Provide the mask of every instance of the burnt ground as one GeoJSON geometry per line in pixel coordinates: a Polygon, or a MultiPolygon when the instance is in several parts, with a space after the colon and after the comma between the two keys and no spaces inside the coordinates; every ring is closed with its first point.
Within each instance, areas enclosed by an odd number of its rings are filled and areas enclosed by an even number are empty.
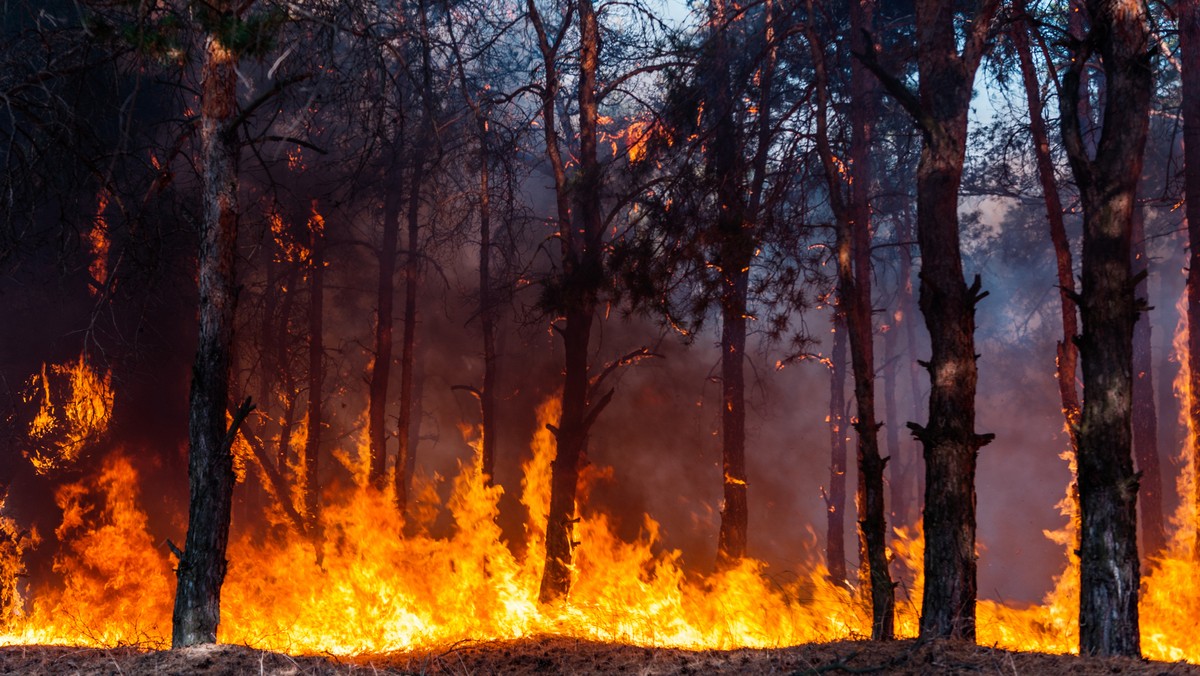
{"type": "Polygon", "coordinates": [[[727,651],[694,651],[606,644],[555,637],[537,637],[517,640],[463,643],[434,651],[340,658],[325,656],[296,657],[233,645],[209,646],[177,651],[145,651],[132,648],[90,649],[37,646],[0,647],[0,674],[60,674],[141,676],[273,674],[303,676],[389,674],[536,674],[559,673],[651,674],[947,674],[1200,674],[1200,666],[1114,658],[1107,659],[1014,652],[948,641],[920,643],[910,640],[884,644],[860,641],[814,644],[778,649],[746,649],[727,651]]]}

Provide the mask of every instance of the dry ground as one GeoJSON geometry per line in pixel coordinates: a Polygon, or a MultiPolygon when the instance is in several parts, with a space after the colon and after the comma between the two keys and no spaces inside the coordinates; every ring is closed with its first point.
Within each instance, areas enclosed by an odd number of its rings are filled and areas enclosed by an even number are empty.
{"type": "Polygon", "coordinates": [[[129,648],[103,650],[36,646],[0,647],[0,674],[62,674],[134,676],[278,674],[299,676],[399,674],[715,674],[1040,674],[1198,674],[1200,667],[1182,663],[1173,664],[1116,658],[1104,659],[1012,652],[958,643],[901,641],[889,644],[849,641],[768,650],[692,651],[605,644],[553,637],[537,637],[507,641],[463,643],[435,651],[341,658],[317,656],[295,657],[233,645],[211,646],[178,651],[141,651],[129,648]]]}

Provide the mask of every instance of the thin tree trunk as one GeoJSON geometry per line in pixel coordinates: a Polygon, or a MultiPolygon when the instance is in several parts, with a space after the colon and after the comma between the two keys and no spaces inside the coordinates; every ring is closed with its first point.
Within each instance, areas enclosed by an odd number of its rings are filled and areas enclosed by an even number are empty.
{"type": "MultiPolygon", "coordinates": [[[[1190,431],[1200,429],[1200,359],[1200,3],[1195,0],[1180,0],[1177,5],[1180,39],[1184,152],[1185,213],[1188,225],[1187,324],[1189,328],[1187,349],[1190,363],[1188,389],[1192,393],[1186,404],[1190,431]]],[[[1194,534],[1193,557],[1200,562],[1200,479],[1194,482],[1192,495],[1179,497],[1193,504],[1193,522],[1198,530],[1194,534]]],[[[1200,478],[1200,446],[1189,434],[1193,475],[1200,478]]]]}
{"type": "MultiPolygon", "coordinates": [[[[897,238],[904,243],[899,250],[899,274],[903,285],[900,292],[901,324],[904,328],[907,353],[906,360],[910,393],[911,419],[916,421],[921,415],[921,395],[919,363],[917,357],[920,345],[918,340],[916,319],[918,310],[913,284],[913,258],[910,243],[916,241],[912,229],[912,211],[910,203],[906,202],[898,227],[897,238]]],[[[912,520],[905,523],[916,523],[916,517],[922,515],[924,510],[925,474],[923,470],[923,455],[918,451],[919,442],[910,438],[906,469],[903,474],[907,486],[914,490],[911,508],[906,506],[906,513],[911,515],[912,520]]]]}
{"type": "MultiPolygon", "coordinates": [[[[851,65],[850,159],[849,176],[843,176],[834,157],[828,133],[828,79],[823,50],[813,30],[810,41],[815,65],[817,110],[816,143],[823,166],[837,227],[838,302],[846,317],[855,391],[858,476],[857,499],[860,539],[860,566],[871,593],[873,640],[893,639],[894,610],[894,590],[888,569],[885,536],[883,461],[879,453],[875,403],[870,244],[871,235],[869,194],[873,180],[870,153],[873,128],[878,102],[877,84],[860,60],[851,65]]],[[[862,0],[851,4],[851,51],[861,53],[867,48],[863,33],[872,29],[875,9],[872,0],[862,0]]]]}
{"type": "MultiPolygon", "coordinates": [[[[1133,344],[1133,442],[1140,482],[1141,551],[1144,560],[1157,554],[1166,547],[1165,519],[1162,498],[1162,481],[1159,452],[1157,411],[1155,404],[1151,322],[1149,311],[1143,312],[1134,325],[1133,344]]],[[[1149,260],[1146,249],[1144,214],[1141,205],[1134,205],[1132,243],[1134,275],[1148,272],[1149,260]]],[[[1148,283],[1143,277],[1135,289],[1135,295],[1144,301],[1148,294],[1148,283]]]]}
{"type": "Polygon", "coordinates": [[[374,359],[371,369],[369,388],[368,431],[370,447],[370,462],[369,481],[378,489],[382,490],[386,482],[387,440],[386,416],[392,361],[394,317],[395,271],[400,225],[401,201],[399,162],[394,161],[389,169],[385,190],[382,239],[378,253],[379,276],[377,290],[377,305],[374,359]]]}
{"type": "Polygon", "coordinates": [[[840,309],[835,307],[833,318],[834,343],[832,348],[830,373],[831,381],[829,421],[831,442],[830,486],[826,499],[827,514],[826,557],[830,575],[835,584],[844,584],[847,580],[845,549],[844,518],[846,499],[847,446],[845,389],[847,334],[844,317],[840,309]]]}
{"type": "Polygon", "coordinates": [[[407,509],[411,479],[408,468],[416,461],[410,443],[412,422],[416,334],[418,315],[417,301],[420,281],[420,197],[424,174],[424,160],[416,158],[411,181],[407,217],[407,250],[404,271],[405,286],[404,319],[401,353],[401,375],[397,432],[399,446],[394,476],[395,499],[399,513],[404,516],[407,509]]]}
{"type": "Polygon", "coordinates": [[[296,294],[294,292],[298,275],[298,269],[294,264],[287,274],[285,285],[287,290],[285,294],[280,312],[275,362],[280,383],[280,391],[283,398],[284,407],[279,424],[280,434],[276,451],[276,466],[281,476],[289,476],[288,462],[290,455],[290,445],[295,418],[297,401],[295,377],[291,370],[288,357],[288,343],[290,319],[296,294]]]}
{"type": "MultiPolygon", "coordinates": [[[[231,124],[236,115],[236,54],[214,35],[208,35],[202,75],[200,131],[203,201],[198,268],[199,306],[199,335],[194,365],[189,418],[189,520],[185,546],[177,570],[177,587],[173,614],[172,647],[179,648],[216,641],[220,615],[220,593],[226,570],[226,558],[234,481],[231,448],[239,420],[227,429],[226,420],[236,298],[234,274],[238,221],[237,180],[238,134],[231,124]]],[[[225,15],[233,12],[228,0],[217,1],[215,9],[225,15]]]]}
{"type": "Polygon", "coordinates": [[[319,456],[324,422],[322,413],[324,370],[323,323],[324,272],[324,219],[315,212],[309,222],[311,239],[310,284],[309,325],[307,435],[304,452],[305,472],[305,512],[318,563],[322,560],[322,532],[320,516],[319,479],[319,456]]]}
{"type": "Polygon", "coordinates": [[[1078,478],[1081,514],[1080,652],[1086,654],[1139,656],[1138,610],[1139,562],[1137,551],[1136,512],[1138,480],[1133,470],[1131,447],[1133,329],[1138,313],[1131,270],[1132,215],[1147,133],[1152,80],[1146,19],[1142,9],[1117,0],[1088,0],[1092,36],[1102,61],[1105,93],[1104,123],[1094,159],[1089,156],[1079,120],[1080,75],[1092,55],[1081,50],[1075,54],[1064,81],[1062,100],[1063,140],[1079,190],[1084,213],[1080,352],[1085,392],[1078,444],[1078,478]]]}
{"type": "Polygon", "coordinates": [[[884,349],[884,358],[881,371],[884,387],[884,419],[886,423],[884,427],[891,477],[889,483],[889,502],[893,524],[909,524],[908,515],[910,471],[910,461],[905,456],[899,433],[899,416],[896,395],[898,373],[897,369],[899,334],[895,319],[883,335],[884,349]]]}
{"type": "Polygon", "coordinates": [[[1054,248],[1060,301],[1062,336],[1057,345],[1056,371],[1062,408],[1068,433],[1071,455],[1076,453],[1076,432],[1079,424],[1081,411],[1076,383],[1078,359],[1078,349],[1074,341],[1078,334],[1077,309],[1073,299],[1076,294],[1071,250],[1065,227],[1062,204],[1055,176],[1054,163],[1050,153],[1049,136],[1044,118],[1038,78],[1028,40],[1029,22],[1025,10],[1024,0],[1020,0],[1017,11],[1021,21],[1013,26],[1010,36],[1018,54],[1029,113],[1030,128],[1039,178],[1043,193],[1052,244],[1054,248]]]}
{"type": "Polygon", "coordinates": [[[480,115],[478,132],[479,136],[480,192],[479,309],[482,332],[484,367],[483,381],[480,393],[480,403],[482,418],[482,471],[485,485],[490,486],[494,483],[496,437],[495,402],[495,386],[497,371],[497,363],[495,339],[495,315],[492,296],[492,284],[490,268],[491,248],[491,211],[488,139],[488,121],[480,115]]]}

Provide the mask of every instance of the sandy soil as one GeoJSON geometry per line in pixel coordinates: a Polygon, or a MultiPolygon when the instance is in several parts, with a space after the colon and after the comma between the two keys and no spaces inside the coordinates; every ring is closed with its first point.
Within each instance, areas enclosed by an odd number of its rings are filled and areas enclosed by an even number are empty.
{"type": "Polygon", "coordinates": [[[1011,652],[960,643],[903,641],[887,644],[853,641],[767,650],[702,651],[647,648],[595,643],[555,637],[540,637],[509,641],[463,643],[435,651],[339,658],[324,656],[296,657],[231,645],[209,646],[177,651],[145,651],[129,648],[103,650],[37,646],[0,647],[0,674],[60,674],[141,676],[270,674],[315,676],[330,674],[500,674],[595,673],[618,674],[950,674],[1200,674],[1200,667],[1181,663],[1174,664],[1117,658],[1107,659],[1011,652]]]}

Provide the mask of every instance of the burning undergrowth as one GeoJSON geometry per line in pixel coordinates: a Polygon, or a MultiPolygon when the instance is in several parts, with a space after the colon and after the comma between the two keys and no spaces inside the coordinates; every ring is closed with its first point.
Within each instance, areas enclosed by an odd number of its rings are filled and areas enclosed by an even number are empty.
{"type": "MultiPolygon", "coordinates": [[[[855,585],[831,583],[823,563],[811,561],[805,574],[783,583],[761,562],[749,558],[734,568],[702,576],[685,568],[679,552],[663,546],[658,523],[646,515],[638,538],[621,540],[605,513],[585,513],[575,526],[576,560],[570,601],[550,607],[537,603],[554,441],[543,425],[558,418],[557,398],[539,410],[540,430],[532,441],[532,456],[525,464],[521,500],[529,514],[523,543],[510,547],[497,524],[500,489],[482,480],[478,439],[474,430],[463,430],[473,452],[461,462],[448,499],[405,528],[389,493],[369,487],[362,447],[334,454],[351,481],[322,495],[321,527],[297,535],[280,512],[272,529],[245,529],[232,543],[222,602],[221,642],[296,655],[437,654],[448,646],[481,645],[552,635],[567,641],[692,650],[771,649],[864,636],[869,632],[869,612],[855,585]],[[449,518],[449,531],[434,535],[433,518],[449,518]]],[[[5,519],[0,549],[5,595],[3,644],[50,644],[68,646],[165,648],[169,640],[175,564],[169,545],[152,537],[133,463],[119,450],[106,457],[99,472],[59,488],[55,496],[63,516],[55,534],[62,544],[53,561],[53,574],[23,578],[23,552],[38,538],[5,519]]],[[[1146,657],[1163,660],[1199,660],[1192,637],[1200,574],[1186,559],[1181,541],[1177,554],[1155,560],[1144,583],[1142,635],[1146,657]]],[[[980,602],[979,643],[1015,650],[1067,653],[1077,649],[1078,572],[1069,566],[1044,604],[1022,607],[980,602]]],[[[898,609],[898,633],[915,637],[922,580],[918,573],[898,609]]],[[[920,571],[921,533],[898,529],[892,552],[909,570],[920,571]]],[[[606,471],[593,466],[585,474],[584,487],[603,479],[606,471]]],[[[484,647],[474,659],[496,659],[495,650],[484,647]]],[[[665,670],[714,666],[690,661],[665,670]]]]}

